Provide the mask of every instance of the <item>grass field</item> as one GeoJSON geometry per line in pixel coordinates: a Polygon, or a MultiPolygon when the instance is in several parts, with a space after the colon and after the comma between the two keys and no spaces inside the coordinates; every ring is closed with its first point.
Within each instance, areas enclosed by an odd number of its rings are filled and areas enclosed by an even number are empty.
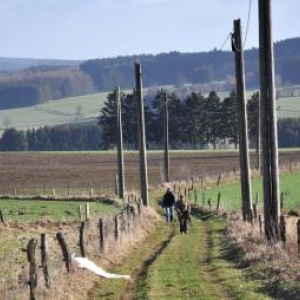
{"type": "MultiPolygon", "coordinates": [[[[23,129],[43,127],[47,125],[51,126],[60,124],[80,122],[88,120],[92,120],[99,116],[103,104],[109,92],[102,92],[93,94],[57,100],[49,101],[45,104],[30,107],[5,110],[0,110],[0,132],[9,127],[14,127],[17,129],[23,129]]],[[[296,118],[300,117],[300,97],[289,97],[285,98],[282,98],[277,101],[278,113],[278,118],[284,118],[289,117],[296,118]]],[[[228,92],[220,92],[218,93],[221,98],[228,96],[228,92]]],[[[247,98],[250,98],[255,91],[247,91],[247,98]]]]}
{"type": "MultiPolygon", "coordinates": [[[[216,207],[217,200],[218,198],[218,194],[221,193],[221,199],[220,206],[225,209],[234,210],[239,210],[241,207],[241,190],[240,181],[238,180],[235,182],[221,183],[221,185],[202,189],[198,191],[197,198],[199,204],[200,202],[203,206],[207,206],[207,201],[210,199],[213,207],[216,207]]],[[[298,188],[300,179],[300,172],[287,173],[283,173],[280,177],[280,190],[284,197],[284,209],[288,211],[289,210],[300,209],[300,192],[298,188]]],[[[257,177],[251,180],[252,193],[252,197],[253,203],[255,202],[258,194],[259,202],[258,200],[259,206],[261,209],[263,205],[262,202],[263,197],[262,182],[262,177],[257,177]]]]}
{"type": "Polygon", "coordinates": [[[23,108],[3,110],[0,110],[0,128],[4,129],[6,127],[14,127],[18,129],[38,128],[39,127],[70,123],[92,119],[97,117],[106,98],[108,93],[104,92],[102,93],[98,93],[82,96],[50,101],[45,104],[23,108]]]}
{"type": "MultiPolygon", "coordinates": [[[[15,222],[14,221],[27,223],[28,222],[46,221],[57,222],[80,221],[79,208],[82,207],[82,215],[85,216],[85,210],[87,202],[83,200],[73,201],[65,201],[59,200],[55,201],[35,200],[27,200],[5,199],[0,201],[0,207],[5,221],[15,222]]],[[[114,205],[108,202],[97,201],[99,202],[89,202],[89,207],[90,217],[99,216],[108,216],[116,213],[120,211],[120,206],[114,205]]]]}

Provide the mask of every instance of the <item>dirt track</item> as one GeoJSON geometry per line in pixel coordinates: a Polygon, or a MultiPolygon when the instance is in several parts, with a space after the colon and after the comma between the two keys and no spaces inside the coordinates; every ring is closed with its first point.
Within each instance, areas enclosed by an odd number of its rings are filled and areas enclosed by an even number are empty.
{"type": "MultiPolygon", "coordinates": [[[[17,189],[18,194],[29,194],[34,195],[46,190],[57,189],[87,189],[91,188],[98,189],[113,188],[117,171],[117,159],[115,153],[92,152],[75,153],[51,152],[16,152],[12,153],[0,153],[0,190],[1,195],[13,194],[15,189],[17,189]]],[[[175,181],[188,180],[202,176],[212,176],[239,170],[239,160],[237,152],[191,152],[170,152],[170,180],[175,181]]],[[[147,156],[149,187],[153,187],[163,182],[163,152],[149,152],[147,156]]],[[[139,187],[139,173],[138,152],[127,152],[124,158],[125,167],[126,185],[127,190],[133,189],[139,187]]],[[[280,153],[280,164],[288,166],[300,163],[300,152],[290,152],[280,153]]],[[[255,166],[257,159],[253,154],[251,158],[253,167],[255,166]]]]}

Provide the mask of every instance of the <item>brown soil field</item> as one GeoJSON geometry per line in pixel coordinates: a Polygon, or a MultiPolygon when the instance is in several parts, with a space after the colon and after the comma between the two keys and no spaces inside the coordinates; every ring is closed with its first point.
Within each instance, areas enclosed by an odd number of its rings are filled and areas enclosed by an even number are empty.
{"type": "MultiPolygon", "coordinates": [[[[0,195],[12,195],[16,193],[20,195],[35,195],[51,193],[54,189],[61,192],[74,191],[89,191],[92,187],[96,194],[97,190],[113,189],[115,185],[115,176],[117,172],[117,157],[115,152],[93,152],[22,152],[0,153],[0,195]]],[[[169,177],[171,181],[188,181],[202,176],[211,177],[239,171],[239,162],[238,151],[213,151],[209,152],[201,151],[169,151],[170,165],[169,177]]],[[[147,163],[149,188],[154,188],[163,182],[163,176],[164,160],[163,151],[147,152],[147,163]]],[[[126,190],[139,189],[139,152],[125,152],[124,157],[126,190]]],[[[279,153],[279,160],[280,168],[297,168],[300,161],[300,151],[286,151],[279,153]]],[[[257,157],[253,151],[251,155],[252,168],[256,167],[257,157]]]]}

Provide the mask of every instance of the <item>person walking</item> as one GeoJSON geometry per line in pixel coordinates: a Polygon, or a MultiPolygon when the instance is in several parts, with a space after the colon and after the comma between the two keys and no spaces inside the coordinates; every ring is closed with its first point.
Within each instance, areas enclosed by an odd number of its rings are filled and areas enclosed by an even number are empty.
{"type": "Polygon", "coordinates": [[[173,216],[173,211],[175,203],[175,197],[171,189],[169,188],[167,188],[166,192],[163,197],[162,202],[163,207],[165,208],[166,216],[166,220],[168,223],[172,222],[174,217],[173,216]]]}
{"type": "Polygon", "coordinates": [[[190,214],[190,209],[188,204],[185,200],[183,196],[184,195],[180,195],[179,200],[176,201],[175,207],[177,214],[180,226],[180,233],[187,233],[187,221],[191,221],[190,214]]]}

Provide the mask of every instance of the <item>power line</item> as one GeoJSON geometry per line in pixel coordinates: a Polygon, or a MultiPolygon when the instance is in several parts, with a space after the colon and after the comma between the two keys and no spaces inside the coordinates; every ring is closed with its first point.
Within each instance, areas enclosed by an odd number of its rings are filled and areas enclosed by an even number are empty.
{"type": "Polygon", "coordinates": [[[251,14],[252,3],[252,0],[249,0],[248,14],[247,21],[246,29],[245,33],[244,44],[244,48],[246,43],[249,27],[251,14]]]}
{"type": "Polygon", "coordinates": [[[231,31],[226,38],[217,51],[214,51],[214,55],[204,64],[207,66],[213,62],[217,56],[218,54],[219,56],[220,51],[222,51],[226,44],[229,38],[231,37],[232,33],[231,31]]]}

